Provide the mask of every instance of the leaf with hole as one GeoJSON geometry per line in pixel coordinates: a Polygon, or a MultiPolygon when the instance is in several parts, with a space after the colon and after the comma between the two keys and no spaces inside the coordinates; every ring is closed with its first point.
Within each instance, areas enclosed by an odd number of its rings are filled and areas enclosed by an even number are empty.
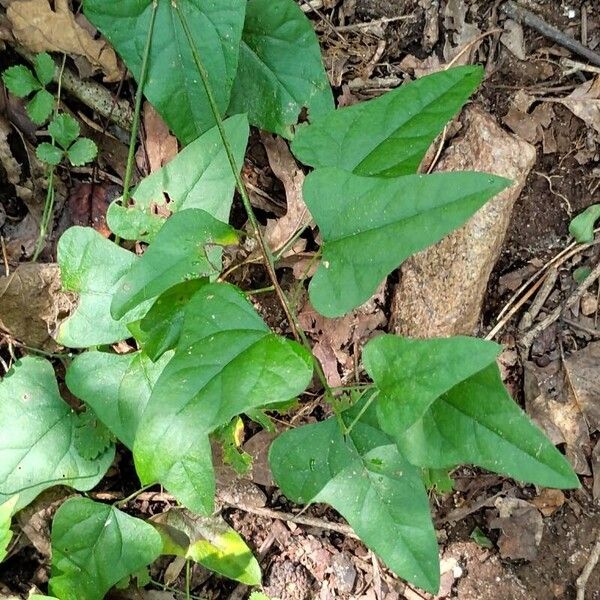
{"type": "Polygon", "coordinates": [[[90,351],[76,357],[67,370],[66,381],[69,390],[91,408],[100,420],[125,446],[132,450],[139,423],[155,383],[173,354],[167,353],[155,363],[142,353],[138,352],[123,355],[94,351],[90,351]]]}
{"type": "Polygon", "coordinates": [[[229,284],[207,284],[192,297],[187,307],[181,336],[173,357],[155,385],[134,444],[134,455],[137,472],[144,483],[160,482],[183,504],[195,512],[210,514],[213,508],[215,485],[208,434],[246,411],[293,398],[304,390],[312,378],[312,360],[307,351],[296,343],[273,334],[241,292],[229,284]]]}
{"type": "Polygon", "coordinates": [[[236,230],[216,219],[203,210],[195,209],[188,209],[172,216],[165,224],[155,239],[142,256],[122,278],[119,282],[112,299],[111,312],[115,319],[119,319],[140,304],[156,297],[176,285],[192,279],[204,278],[218,275],[221,268],[220,261],[210,249],[218,245],[223,246],[236,243],[239,239],[236,230]]]}
{"type": "Polygon", "coordinates": [[[438,173],[430,175],[409,175],[392,179],[388,178],[362,177],[334,168],[321,168],[310,174],[303,185],[305,201],[320,230],[323,241],[323,257],[309,287],[311,303],[318,312],[327,317],[340,316],[363,303],[372,295],[383,279],[411,255],[438,241],[467,220],[488,200],[511,183],[506,179],[481,173],[459,172],[438,173]]]}
{"type": "MultiPolygon", "coordinates": [[[[223,222],[228,222],[235,188],[235,180],[218,129],[214,127],[191,143],[166,165],[142,180],[134,192],[129,204],[124,207],[120,198],[110,205],[107,215],[107,222],[114,233],[128,240],[152,241],[170,214],[189,208],[202,209],[223,222]]],[[[226,120],[223,125],[237,165],[242,166],[249,133],[248,121],[245,115],[237,115],[226,120]]]]}
{"type": "Polygon", "coordinates": [[[317,424],[302,426],[284,433],[272,443],[269,459],[274,478],[286,496],[296,503],[327,502],[342,514],[363,542],[381,557],[388,567],[400,576],[428,591],[436,592],[439,584],[438,548],[430,514],[428,498],[418,469],[408,463],[398,451],[392,440],[368,419],[360,419],[354,425],[350,434],[344,436],[336,419],[332,418],[317,424]]]}
{"type": "MultiPolygon", "coordinates": [[[[243,28],[246,0],[180,0],[176,2],[159,2],[150,50],[144,93],[182,143],[187,145],[216,124],[178,13],[182,13],[188,24],[207,73],[221,116],[227,108],[238,64],[239,47],[243,28]]],[[[87,0],[83,6],[86,16],[106,37],[123,59],[139,83],[144,52],[152,14],[153,0],[87,0]]]]}
{"type": "Polygon", "coordinates": [[[375,99],[332,112],[317,120],[309,126],[299,129],[292,146],[295,156],[304,163],[316,168],[335,167],[364,176],[394,177],[416,173],[425,153],[447,123],[462,107],[481,82],[484,73],[480,66],[465,66],[439,72],[404,85],[375,99]]]}
{"type": "Polygon", "coordinates": [[[110,447],[95,460],[86,460],[78,453],[74,441],[74,432],[77,421],[75,413],[61,398],[51,363],[43,358],[25,357],[18,362],[0,382],[0,504],[19,493],[19,498],[15,509],[19,510],[30,503],[42,491],[56,485],[65,485],[80,490],[91,490],[101,479],[111,464],[114,456],[114,447],[110,447]]]}
{"type": "Polygon", "coordinates": [[[311,23],[293,0],[249,0],[247,7],[239,61],[239,66],[233,89],[229,113],[247,113],[252,125],[291,138],[293,125],[297,123],[301,110],[306,107],[310,119],[315,119],[333,111],[334,105],[330,85],[323,66],[319,44],[311,23]]]}
{"type": "Polygon", "coordinates": [[[138,320],[148,309],[147,305],[141,305],[120,321],[113,319],[110,313],[110,306],[119,281],[138,259],[134,254],[121,248],[91,228],[85,227],[72,227],[63,234],[59,241],[57,251],[57,260],[60,267],[62,284],[66,290],[79,294],[79,301],[77,307],[71,316],[61,323],[56,338],[60,344],[74,348],[83,348],[91,346],[115,343],[131,336],[126,323],[138,320]]]}
{"type": "Polygon", "coordinates": [[[249,586],[259,585],[261,581],[261,571],[258,562],[242,538],[219,516],[202,517],[183,509],[174,508],[152,518],[151,522],[161,535],[163,542],[163,554],[180,556],[198,563],[210,570],[249,586]]]}
{"type": "Polygon", "coordinates": [[[57,511],[52,526],[52,565],[49,590],[61,600],[101,600],[110,589],[125,577],[154,561],[161,554],[162,544],[160,536],[150,524],[126,514],[112,506],[95,502],[85,498],[73,498],[66,501],[57,511]]]}

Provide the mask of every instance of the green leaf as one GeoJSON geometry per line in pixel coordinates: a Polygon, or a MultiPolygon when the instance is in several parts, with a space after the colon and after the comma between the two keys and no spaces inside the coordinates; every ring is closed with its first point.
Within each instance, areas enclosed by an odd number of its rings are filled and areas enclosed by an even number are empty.
{"type": "Polygon", "coordinates": [[[147,305],[141,306],[120,321],[114,320],[110,313],[110,305],[119,281],[138,259],[134,254],[121,248],[91,228],[87,227],[72,227],[64,233],[58,243],[57,258],[60,267],[62,283],[65,289],[79,294],[79,303],[73,314],[61,323],[56,339],[60,344],[74,348],[85,348],[91,346],[115,343],[131,336],[126,324],[139,319],[148,309],[147,305]]]}
{"type": "Polygon", "coordinates": [[[56,165],[60,164],[64,155],[64,151],[56,146],[46,142],[43,142],[37,146],[36,151],[36,155],[40,161],[44,162],[51,165],[56,165]]]}
{"type": "Polygon", "coordinates": [[[239,417],[234,417],[231,422],[217,429],[213,435],[213,439],[221,446],[223,463],[230,466],[237,474],[242,475],[247,473],[252,464],[252,457],[241,448],[244,434],[244,421],[239,417]]]}
{"type": "Polygon", "coordinates": [[[151,521],[161,535],[163,542],[163,554],[181,556],[192,560],[215,572],[248,585],[259,585],[261,581],[261,572],[258,562],[242,538],[219,516],[201,517],[186,510],[175,508],[156,516],[151,521]]]}
{"type": "Polygon", "coordinates": [[[334,109],[333,97],[328,79],[323,67],[318,40],[311,23],[293,0],[249,0],[247,7],[237,76],[234,84],[229,113],[248,113],[251,124],[291,139],[292,135],[291,126],[296,124],[302,108],[307,108],[311,119],[321,117],[334,109]]]}
{"type": "MultiPolygon", "coordinates": [[[[214,127],[190,144],[165,166],[143,179],[136,189],[128,206],[123,206],[119,199],[110,205],[107,215],[108,225],[114,233],[125,239],[151,242],[170,214],[189,208],[202,209],[223,222],[228,222],[235,186],[235,180],[218,129],[214,127]]],[[[248,121],[245,115],[238,115],[225,120],[224,127],[237,165],[242,166],[249,133],[248,121]]]]}
{"type": "Polygon", "coordinates": [[[67,156],[73,166],[82,166],[94,160],[98,153],[98,149],[95,143],[90,138],[79,138],[70,146],[67,152],[67,156]]]}
{"type": "Polygon", "coordinates": [[[572,274],[574,281],[580,284],[591,274],[592,270],[589,266],[583,266],[575,269],[572,274]]]}
{"type": "Polygon", "coordinates": [[[123,355],[94,351],[90,351],[76,357],[69,367],[66,374],[66,383],[71,392],[87,404],[102,422],[125,446],[132,449],[141,417],[156,381],[173,354],[166,354],[155,364],[140,352],[123,355]]]}
{"type": "Polygon", "coordinates": [[[0,505],[0,563],[6,558],[8,547],[12,538],[11,523],[15,507],[18,501],[18,496],[11,497],[7,501],[0,505]]]}
{"type": "Polygon", "coordinates": [[[84,459],[76,450],[73,438],[76,424],[76,415],[60,396],[52,365],[44,358],[25,357],[16,364],[0,383],[0,502],[4,502],[16,494],[20,494],[16,510],[23,508],[44,490],[56,485],[67,485],[79,490],[89,490],[99,482],[111,464],[114,456],[114,447],[108,450],[96,460],[90,461],[84,459]]]}
{"type": "Polygon", "coordinates": [[[365,346],[363,352],[363,363],[367,372],[380,390],[377,405],[379,420],[384,431],[390,435],[406,430],[420,419],[435,400],[456,385],[494,363],[501,349],[497,344],[476,338],[456,337],[439,339],[415,340],[392,335],[383,335],[370,340],[365,346]]]}
{"type": "Polygon", "coordinates": [[[44,89],[38,91],[33,97],[26,107],[27,112],[31,120],[36,124],[41,125],[47,121],[53,111],[55,100],[53,95],[44,89]]]}
{"type": "Polygon", "coordinates": [[[437,543],[430,515],[428,499],[419,471],[404,459],[388,436],[362,419],[355,424],[349,436],[343,437],[336,419],[330,419],[316,424],[299,427],[283,434],[274,441],[270,450],[270,464],[275,480],[287,497],[298,503],[327,502],[342,514],[363,542],[381,557],[390,569],[402,577],[428,591],[436,592],[439,584],[439,569],[437,543]]]}
{"type": "Polygon", "coordinates": [[[312,359],[304,348],[271,332],[242,293],[233,286],[226,284],[208,284],[200,289],[189,302],[180,339],[174,356],[163,372],[155,385],[134,444],[134,455],[137,472],[144,483],[160,482],[183,504],[195,512],[211,514],[215,486],[208,435],[237,415],[252,409],[289,399],[304,391],[312,376],[312,359]]]}
{"type": "Polygon", "coordinates": [[[55,141],[66,150],[78,137],[80,133],[80,127],[78,122],[71,116],[65,113],[61,113],[52,120],[48,126],[48,131],[55,141]]]}
{"type": "Polygon", "coordinates": [[[216,275],[220,272],[220,261],[215,264],[207,253],[210,246],[235,244],[238,240],[238,235],[234,229],[200,209],[189,209],[173,215],[165,224],[143,255],[122,278],[119,282],[111,303],[111,313],[115,319],[119,319],[142,302],[156,297],[176,285],[185,281],[216,275]]]}
{"type": "Polygon", "coordinates": [[[51,56],[46,52],[36,55],[34,62],[34,68],[37,78],[43,87],[45,87],[51,83],[54,77],[56,70],[56,65],[51,56]]]}
{"type": "Polygon", "coordinates": [[[315,309],[326,317],[340,316],[366,301],[374,292],[383,279],[411,255],[438,241],[467,220],[488,200],[507,186],[508,180],[487,174],[464,172],[447,172],[428,175],[410,175],[393,179],[362,177],[337,169],[323,168],[312,172],[304,183],[304,198],[311,213],[318,225],[323,239],[323,258],[310,285],[310,298],[315,309]]]}
{"type": "Polygon", "coordinates": [[[108,591],[123,578],[154,561],[161,553],[162,543],[159,535],[152,526],[139,519],[130,516],[113,507],[83,498],[73,498],[66,501],[57,511],[52,525],[52,574],[49,584],[50,591],[62,600],[101,600],[108,591]]]}
{"type": "Polygon", "coordinates": [[[433,468],[451,468],[460,464],[474,464],[495,472],[507,475],[518,480],[554,488],[579,488],[578,479],[565,457],[561,454],[509,396],[502,382],[498,367],[493,364],[454,387],[434,402],[422,418],[409,429],[394,436],[400,450],[412,464],[433,468]]]}
{"type": "Polygon", "coordinates": [[[277,599],[273,599],[261,592],[254,592],[250,595],[249,600],[279,600],[277,599]]]}
{"type": "Polygon", "coordinates": [[[358,175],[392,177],[416,173],[426,151],[448,122],[461,108],[482,80],[484,72],[480,66],[465,66],[438,72],[402,86],[375,99],[330,113],[309,126],[299,130],[292,146],[293,152],[300,161],[315,168],[326,167],[337,167],[358,175]]]}
{"type": "Polygon", "coordinates": [[[584,211],[572,220],[569,226],[569,232],[575,239],[578,243],[591,243],[594,239],[594,226],[597,220],[600,219],[600,204],[597,204],[590,206],[584,211]]]}
{"type": "Polygon", "coordinates": [[[194,279],[177,285],[163,293],[155,302],[143,319],[138,322],[129,325],[130,330],[146,354],[151,360],[155,361],[167,351],[176,347],[181,333],[186,306],[191,298],[201,287],[207,283],[207,279],[194,279]]]}
{"type": "Polygon", "coordinates": [[[9,68],[4,71],[2,75],[3,82],[11,93],[20,98],[24,98],[34,91],[38,90],[42,87],[39,82],[30,70],[26,67],[22,65],[18,65],[9,68]]]}
{"type": "Polygon", "coordinates": [[[475,527],[470,536],[469,537],[475,541],[478,545],[484,548],[491,549],[495,546],[493,544],[491,541],[483,532],[479,527],[475,527]]]}
{"type": "MultiPolygon", "coordinates": [[[[143,92],[183,144],[188,144],[216,124],[184,31],[173,2],[160,1],[158,5],[149,59],[148,75],[143,92]]],[[[178,0],[177,5],[188,23],[206,71],[221,114],[226,111],[238,63],[239,47],[243,26],[246,0],[178,0]]],[[[121,56],[138,82],[150,23],[153,0],[87,0],[84,5],[85,15],[106,37],[121,56]]]]}
{"type": "MultiPolygon", "coordinates": [[[[88,460],[93,460],[97,458],[101,455],[113,444],[114,440],[109,429],[102,423],[94,413],[94,411],[88,408],[84,412],[77,415],[74,439],[74,443],[77,450],[80,455],[88,460]]],[[[89,372],[87,377],[92,379],[92,372],[89,372]]]]}

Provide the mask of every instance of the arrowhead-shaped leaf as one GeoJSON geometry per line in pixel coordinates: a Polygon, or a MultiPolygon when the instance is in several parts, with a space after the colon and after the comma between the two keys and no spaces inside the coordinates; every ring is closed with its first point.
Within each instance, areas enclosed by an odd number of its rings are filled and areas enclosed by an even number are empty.
{"type": "Polygon", "coordinates": [[[366,301],[385,277],[411,255],[438,241],[467,220],[488,200],[509,184],[506,179],[479,173],[438,173],[430,175],[411,175],[390,179],[358,176],[335,168],[317,169],[307,177],[304,187],[305,201],[320,230],[323,240],[323,258],[310,286],[310,297],[314,308],[327,317],[340,316],[366,301]]]}
{"type": "Polygon", "coordinates": [[[435,400],[462,381],[474,375],[494,362],[501,348],[495,343],[475,338],[461,337],[421,340],[412,339],[391,335],[383,335],[370,340],[363,349],[363,364],[380,391],[377,402],[377,409],[382,429],[393,436],[407,429],[420,419],[435,400]]]}
{"type": "Polygon", "coordinates": [[[153,518],[151,522],[158,530],[163,540],[163,554],[181,556],[192,560],[215,572],[248,585],[259,585],[261,580],[261,571],[258,562],[240,535],[227,524],[221,516],[200,517],[184,509],[172,509],[153,518]]]}
{"type": "Polygon", "coordinates": [[[498,367],[492,364],[454,387],[435,401],[420,420],[407,430],[394,436],[400,450],[412,464],[433,468],[450,468],[460,464],[475,464],[495,472],[505,474],[518,480],[554,488],[579,488],[579,482],[569,463],[510,397],[502,382],[498,367]]]}
{"type": "Polygon", "coordinates": [[[277,336],[271,332],[242,293],[229,284],[210,284],[201,288],[192,298],[187,307],[182,333],[173,358],[166,367],[155,386],[134,443],[134,455],[138,474],[145,483],[160,482],[183,504],[195,512],[210,513],[213,507],[214,479],[208,434],[245,411],[289,399],[304,391],[312,376],[312,361],[307,351],[296,343],[277,336]]]}
{"type": "Polygon", "coordinates": [[[373,100],[335,111],[298,131],[292,147],[293,152],[300,161],[315,168],[335,167],[364,176],[393,177],[416,173],[426,151],[448,122],[461,108],[483,79],[483,69],[478,66],[465,66],[439,72],[404,85],[373,100]]]}
{"type": "MultiPolygon", "coordinates": [[[[214,127],[187,146],[172,160],[166,165],[142,180],[136,189],[128,206],[122,206],[121,201],[117,200],[109,206],[107,217],[108,225],[115,234],[125,239],[151,242],[170,214],[189,208],[202,209],[223,222],[228,222],[235,186],[235,180],[218,129],[214,127]]],[[[242,165],[249,133],[248,121],[245,115],[236,115],[226,120],[223,125],[237,165],[242,165]]]]}
{"type": "Polygon", "coordinates": [[[344,437],[336,420],[329,419],[316,424],[299,427],[282,434],[273,442],[270,452],[270,464],[276,481],[286,496],[298,503],[327,502],[342,514],[363,542],[378,554],[396,574],[429,591],[436,592],[439,584],[438,548],[430,514],[428,498],[419,471],[403,458],[390,438],[378,429],[361,420],[354,425],[350,436],[344,437]]]}
{"type": "Polygon", "coordinates": [[[126,324],[140,318],[148,307],[140,307],[121,321],[114,320],[110,313],[110,305],[119,281],[138,259],[134,254],[121,248],[89,227],[72,227],[65,232],[59,240],[57,252],[62,282],[65,289],[79,294],[78,306],[72,315],[61,323],[56,340],[67,347],[80,348],[117,342],[130,337],[126,324]]]}
{"type": "MultiPolygon", "coordinates": [[[[158,5],[149,59],[148,73],[143,92],[183,144],[188,144],[216,124],[174,2],[161,0],[158,5]]],[[[227,108],[238,64],[239,47],[244,21],[246,0],[178,0],[177,7],[184,14],[207,72],[221,115],[227,108]]],[[[138,82],[152,13],[153,0],[85,0],[84,9],[87,17],[106,37],[124,60],[138,82]]]]}
{"type": "Polygon", "coordinates": [[[96,415],[123,444],[132,449],[140,420],[156,381],[171,357],[172,353],[163,355],[155,364],[141,352],[123,355],[94,351],[90,351],[76,357],[67,370],[66,382],[71,392],[91,407],[96,415]]]}
{"type": "Polygon", "coordinates": [[[120,319],[128,312],[143,302],[155,298],[175,285],[189,280],[216,275],[220,272],[220,261],[213,251],[209,254],[210,247],[217,245],[224,246],[238,241],[238,236],[234,229],[200,209],[189,209],[177,213],[169,219],[140,259],[125,274],[119,282],[112,299],[111,312],[114,319],[120,319]]]}
{"type": "Polygon", "coordinates": [[[321,117],[334,109],[333,97],[328,79],[324,70],[318,41],[311,23],[293,0],[249,0],[240,52],[239,65],[228,113],[248,113],[251,125],[291,138],[291,126],[296,124],[302,108],[307,108],[311,119],[321,117]]]}
{"type": "Polygon", "coordinates": [[[67,485],[79,490],[89,490],[99,482],[111,464],[114,456],[114,448],[110,448],[97,459],[89,461],[80,456],[74,445],[75,412],[61,399],[51,362],[41,358],[27,357],[19,361],[0,383],[0,504],[19,493],[16,511],[29,504],[38,494],[54,485],[67,485]]]}
{"type": "Polygon", "coordinates": [[[58,510],[54,518],[52,529],[52,575],[48,585],[52,593],[63,600],[101,600],[112,587],[124,578],[152,562],[160,555],[162,548],[161,537],[152,526],[139,519],[130,516],[110,505],[102,504],[83,498],[73,498],[66,501],[58,510]]]}

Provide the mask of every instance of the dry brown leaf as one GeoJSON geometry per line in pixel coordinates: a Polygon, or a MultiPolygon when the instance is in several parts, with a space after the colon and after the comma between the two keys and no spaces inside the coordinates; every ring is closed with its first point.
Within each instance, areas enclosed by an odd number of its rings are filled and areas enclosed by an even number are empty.
{"type": "Polygon", "coordinates": [[[71,296],[62,291],[58,264],[23,263],[9,277],[0,277],[0,328],[17,340],[29,346],[42,349],[55,350],[58,344],[51,337],[58,321],[68,314],[72,306],[71,296]]]}
{"type": "Polygon", "coordinates": [[[546,488],[541,491],[539,495],[532,499],[531,503],[546,517],[550,516],[560,508],[565,503],[565,496],[562,490],[546,488]]]}
{"type": "Polygon", "coordinates": [[[593,475],[593,482],[592,491],[594,500],[596,501],[600,500],[600,439],[596,445],[592,453],[591,459],[593,475]]]}
{"type": "Polygon", "coordinates": [[[155,172],[175,157],[178,151],[178,146],[176,137],[171,134],[169,129],[159,114],[150,103],[144,102],[143,116],[145,135],[145,148],[149,164],[149,173],[155,172]]]}
{"type": "Polygon", "coordinates": [[[499,517],[490,520],[490,527],[494,529],[501,529],[502,533],[498,541],[499,552],[503,558],[533,560],[537,557],[539,547],[543,533],[543,519],[536,507],[524,500],[508,497],[496,499],[495,504],[499,511],[499,517]]]}
{"type": "Polygon", "coordinates": [[[559,102],[566,107],[589,126],[595,129],[596,133],[600,133],[600,76],[597,76],[594,80],[590,80],[577,88],[567,97],[559,102]]]}
{"type": "Polygon", "coordinates": [[[570,388],[573,394],[574,401],[582,413],[591,432],[600,430],[600,342],[593,342],[583,349],[571,355],[565,362],[565,370],[570,388]]]}
{"type": "Polygon", "coordinates": [[[93,39],[91,34],[77,23],[70,9],[68,0],[54,0],[54,10],[48,0],[14,0],[7,9],[7,15],[11,23],[14,37],[31,52],[63,52],[68,54],[85,56],[94,67],[103,71],[107,82],[119,81],[123,74],[114,51],[104,39],[93,39]]]}
{"type": "MultiPolygon", "coordinates": [[[[265,238],[269,246],[274,250],[282,248],[293,236],[296,232],[310,221],[311,217],[303,199],[302,189],[305,177],[292,155],[284,139],[268,134],[262,134],[261,138],[266,151],[270,165],[276,177],[280,180],[284,187],[287,201],[287,211],[284,216],[276,220],[268,220],[265,230],[265,238]]],[[[287,256],[303,251],[306,245],[304,240],[298,240],[283,256],[287,256]]]]}
{"type": "Polygon", "coordinates": [[[270,432],[266,430],[261,430],[244,443],[243,450],[252,457],[252,463],[250,475],[250,479],[255,483],[267,487],[275,485],[270,468],[268,460],[268,454],[271,443],[278,435],[274,432],[270,432]]]}

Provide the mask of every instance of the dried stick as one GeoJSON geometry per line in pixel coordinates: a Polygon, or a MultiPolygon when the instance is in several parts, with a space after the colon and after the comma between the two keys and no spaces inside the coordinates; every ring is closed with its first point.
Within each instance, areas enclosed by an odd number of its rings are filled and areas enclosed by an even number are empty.
{"type": "Polygon", "coordinates": [[[600,55],[586,47],[576,40],[550,25],[532,12],[519,5],[512,0],[508,0],[501,8],[504,13],[510,18],[520,23],[527,25],[546,37],[573,52],[584,57],[595,65],[600,66],[600,55]]]}
{"type": "Polygon", "coordinates": [[[600,559],[600,532],[597,536],[596,542],[592,550],[589,558],[581,574],[576,581],[577,595],[575,600],[585,600],[585,595],[587,583],[593,570],[600,559]]]}

